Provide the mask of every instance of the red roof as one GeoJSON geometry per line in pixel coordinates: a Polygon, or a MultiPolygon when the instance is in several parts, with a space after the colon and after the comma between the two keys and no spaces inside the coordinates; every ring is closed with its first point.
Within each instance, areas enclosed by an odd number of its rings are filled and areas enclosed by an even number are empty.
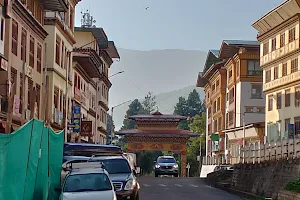
{"type": "Polygon", "coordinates": [[[135,129],[131,129],[129,130],[123,130],[118,132],[119,135],[168,135],[185,136],[199,136],[199,134],[197,133],[193,133],[187,130],[145,130],[135,129]]]}
{"type": "Polygon", "coordinates": [[[187,117],[178,115],[164,114],[163,114],[159,112],[156,112],[150,115],[138,115],[130,116],[129,119],[135,119],[133,120],[142,119],[167,119],[174,120],[175,119],[179,120],[183,120],[187,119],[187,117]]]}

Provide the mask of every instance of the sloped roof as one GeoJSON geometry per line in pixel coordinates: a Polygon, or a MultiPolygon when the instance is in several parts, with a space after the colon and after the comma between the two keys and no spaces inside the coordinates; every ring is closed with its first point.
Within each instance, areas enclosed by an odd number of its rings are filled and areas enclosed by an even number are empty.
{"type": "Polygon", "coordinates": [[[223,40],[222,44],[220,49],[219,58],[226,59],[228,59],[232,57],[238,52],[239,48],[243,47],[246,48],[250,48],[252,47],[259,48],[260,43],[256,40],[251,41],[247,40],[223,40]]]}
{"type": "Polygon", "coordinates": [[[297,0],[287,0],[275,8],[273,9],[265,15],[255,22],[254,22],[252,26],[257,30],[259,31],[259,34],[263,34],[274,28],[280,24],[281,24],[298,13],[299,13],[299,3],[297,3],[297,0]]]}
{"type": "Polygon", "coordinates": [[[216,63],[221,61],[222,60],[218,57],[219,53],[219,50],[209,50],[209,52],[208,52],[205,64],[203,73],[204,73],[210,69],[210,67],[211,67],[216,63]]]}
{"type": "Polygon", "coordinates": [[[119,135],[132,135],[155,136],[167,136],[184,137],[188,137],[199,136],[199,133],[193,133],[187,130],[144,130],[136,129],[132,129],[130,130],[122,130],[117,133],[119,135]]]}

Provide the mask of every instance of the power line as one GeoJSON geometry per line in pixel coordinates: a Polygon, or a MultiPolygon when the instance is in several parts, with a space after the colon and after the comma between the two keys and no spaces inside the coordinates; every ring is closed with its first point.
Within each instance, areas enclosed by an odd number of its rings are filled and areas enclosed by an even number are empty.
{"type": "MultiPolygon", "coordinates": [[[[143,96],[144,95],[148,93],[144,93],[144,92],[141,88],[136,85],[138,84],[135,84],[129,77],[128,79],[142,94],[143,92],[143,96]]],[[[164,110],[170,113],[171,113],[169,110],[164,107],[158,102],[155,103],[157,104],[164,110]]]]}

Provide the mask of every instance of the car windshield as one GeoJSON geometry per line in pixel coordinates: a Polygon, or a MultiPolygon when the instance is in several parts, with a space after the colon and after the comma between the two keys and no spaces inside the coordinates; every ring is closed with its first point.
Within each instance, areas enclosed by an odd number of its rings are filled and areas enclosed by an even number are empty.
{"type": "Polygon", "coordinates": [[[90,174],[81,174],[71,175],[67,177],[64,187],[64,192],[74,192],[93,191],[103,191],[112,190],[112,186],[110,181],[107,175],[102,173],[94,173],[90,174]]]}
{"type": "MultiPolygon", "coordinates": [[[[125,159],[110,159],[108,160],[102,160],[100,161],[104,163],[104,168],[106,169],[109,174],[114,174],[127,173],[131,173],[131,169],[129,164],[127,160],[125,159]]],[[[98,159],[97,161],[99,161],[98,159]]]]}
{"type": "Polygon", "coordinates": [[[157,163],[176,163],[176,160],[173,158],[158,158],[157,163]]]}

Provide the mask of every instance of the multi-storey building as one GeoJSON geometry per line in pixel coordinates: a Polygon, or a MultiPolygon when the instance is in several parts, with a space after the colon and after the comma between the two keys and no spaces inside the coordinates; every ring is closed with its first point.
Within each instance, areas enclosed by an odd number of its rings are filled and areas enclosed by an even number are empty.
{"type": "Polygon", "coordinates": [[[119,58],[118,52],[113,42],[109,41],[103,29],[101,28],[83,26],[75,28],[75,36],[76,40],[74,60],[73,66],[75,70],[74,73],[74,105],[80,107],[81,107],[81,114],[82,122],[91,122],[92,127],[92,134],[88,136],[80,134],[80,140],[101,144],[105,144],[107,135],[106,131],[109,89],[111,87],[111,83],[108,78],[108,71],[112,63],[114,58],[119,58]]]}
{"type": "Polygon", "coordinates": [[[199,73],[197,83],[197,87],[203,87],[205,91],[205,101],[207,110],[206,140],[206,156],[212,156],[218,154],[224,154],[224,143],[222,140],[223,134],[218,132],[225,128],[225,110],[226,90],[226,86],[227,76],[226,71],[224,68],[224,61],[219,58],[219,50],[209,50],[203,72],[199,73]]]}
{"type": "Polygon", "coordinates": [[[227,59],[227,61],[224,65],[227,74],[226,89],[226,107],[225,130],[222,131],[226,133],[225,142],[226,143],[225,152],[226,156],[230,151],[231,162],[237,162],[240,156],[238,153],[239,146],[247,143],[248,141],[255,142],[262,142],[264,137],[263,138],[265,111],[265,96],[262,89],[263,86],[262,81],[263,77],[259,62],[259,43],[256,41],[224,41],[220,51],[220,57],[227,59]]]}
{"type": "Polygon", "coordinates": [[[59,0],[18,0],[16,1],[6,1],[6,15],[7,19],[1,19],[1,24],[5,23],[5,27],[2,26],[1,30],[5,28],[5,35],[1,35],[2,41],[5,40],[4,54],[8,59],[8,64],[7,71],[3,72],[0,72],[0,82],[1,88],[0,90],[2,98],[1,102],[2,106],[2,112],[7,112],[8,108],[8,98],[11,90],[13,97],[11,105],[13,116],[12,118],[13,130],[17,128],[17,126],[34,116],[38,118],[43,118],[42,105],[43,66],[44,64],[44,45],[45,39],[48,34],[44,27],[44,14],[45,10],[64,11],[67,7],[66,2],[59,0]]]}
{"type": "Polygon", "coordinates": [[[292,137],[294,133],[299,135],[300,129],[300,113],[299,109],[300,105],[300,76],[299,65],[300,60],[299,31],[299,22],[300,18],[299,12],[300,2],[296,0],[287,0],[254,23],[253,26],[259,32],[257,37],[260,43],[260,64],[263,70],[263,89],[266,95],[266,109],[265,124],[266,128],[265,132],[268,141],[276,141],[288,136],[288,132],[292,137]]]}
{"type": "Polygon", "coordinates": [[[220,155],[222,156],[226,154],[228,149],[228,138],[232,139],[234,144],[236,137],[231,138],[231,134],[237,132],[230,129],[242,126],[245,119],[245,124],[260,122],[264,120],[264,98],[262,94],[262,73],[259,64],[259,44],[255,41],[247,41],[225,40],[222,44],[220,50],[212,50],[208,53],[204,71],[199,74],[197,82],[197,87],[203,87],[206,95],[207,119],[206,133],[207,135],[206,156],[220,155]]]}
{"type": "Polygon", "coordinates": [[[63,11],[45,11],[45,29],[49,34],[45,41],[46,51],[47,55],[46,64],[47,69],[46,74],[48,78],[48,110],[48,116],[50,119],[52,128],[59,130],[63,129],[70,118],[71,120],[71,103],[73,78],[72,57],[73,45],[76,43],[74,33],[75,7],[80,0],[67,0],[65,1],[61,1],[68,5],[63,11]],[[68,95],[66,95],[66,91],[68,91],[68,95]],[[65,108],[67,104],[69,108],[65,108]]]}

